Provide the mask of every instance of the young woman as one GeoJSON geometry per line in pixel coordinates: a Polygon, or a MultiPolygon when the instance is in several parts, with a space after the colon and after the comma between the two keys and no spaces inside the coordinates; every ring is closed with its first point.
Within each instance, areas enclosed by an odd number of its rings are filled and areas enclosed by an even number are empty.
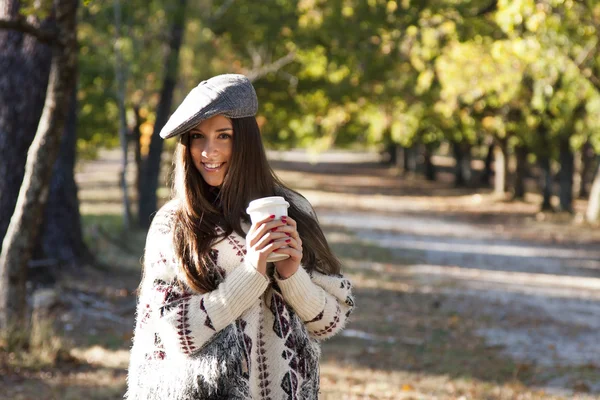
{"type": "Polygon", "coordinates": [[[220,75],[203,82],[188,95],[161,132],[163,138],[179,136],[174,162],[173,199],[158,211],[148,232],[128,379],[127,399],[318,399],[320,341],[331,337],[342,329],[354,305],[350,282],[340,274],[340,264],[330,249],[309,203],[277,179],[268,164],[255,117],[257,106],[256,94],[248,79],[240,75],[220,75]],[[276,219],[272,216],[251,225],[245,210],[251,200],[274,195],[285,197],[290,204],[287,218],[276,219]],[[266,258],[273,252],[290,255],[286,260],[268,264],[266,258]]]}

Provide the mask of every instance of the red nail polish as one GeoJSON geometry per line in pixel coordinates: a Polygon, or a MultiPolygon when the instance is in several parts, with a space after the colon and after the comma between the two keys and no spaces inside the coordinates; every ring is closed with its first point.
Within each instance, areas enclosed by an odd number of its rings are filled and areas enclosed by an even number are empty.
{"type": "Polygon", "coordinates": [[[286,241],[287,243],[291,242],[291,239],[287,239],[286,241]]]}
{"type": "Polygon", "coordinates": [[[277,228],[274,228],[270,230],[273,232],[277,231],[277,228]]]}
{"type": "Polygon", "coordinates": [[[284,233],[289,237],[291,237],[291,234],[289,233],[284,233]]]}
{"type": "Polygon", "coordinates": [[[270,215],[269,219],[270,218],[272,219],[275,218],[275,215],[270,215]]]}
{"type": "Polygon", "coordinates": [[[281,219],[284,223],[287,219],[287,217],[286,216],[282,216],[281,219]]]}

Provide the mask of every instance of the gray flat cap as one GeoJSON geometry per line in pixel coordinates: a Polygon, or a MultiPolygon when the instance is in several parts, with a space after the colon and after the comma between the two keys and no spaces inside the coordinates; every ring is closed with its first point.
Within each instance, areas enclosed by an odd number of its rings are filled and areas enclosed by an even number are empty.
{"type": "Polygon", "coordinates": [[[238,118],[255,116],[258,108],[258,102],[256,93],[249,79],[243,75],[235,74],[225,74],[216,76],[202,82],[190,92],[171,116],[161,131],[160,136],[164,139],[185,133],[202,121],[219,114],[232,118],[238,118]]]}

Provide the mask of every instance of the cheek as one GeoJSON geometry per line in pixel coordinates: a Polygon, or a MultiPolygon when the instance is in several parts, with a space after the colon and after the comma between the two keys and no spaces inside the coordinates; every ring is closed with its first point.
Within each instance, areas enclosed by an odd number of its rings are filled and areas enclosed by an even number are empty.
{"type": "Polygon", "coordinates": [[[201,150],[199,146],[190,145],[190,153],[192,157],[194,160],[201,156],[201,150]]]}
{"type": "Polygon", "coordinates": [[[225,154],[225,159],[226,157],[227,161],[230,161],[232,157],[232,153],[233,149],[231,148],[233,147],[230,143],[228,146],[224,148],[223,154],[225,154]]]}
{"type": "Polygon", "coordinates": [[[201,159],[202,159],[201,155],[201,151],[197,148],[191,147],[190,150],[190,154],[193,162],[196,167],[198,167],[201,163],[201,159]]]}

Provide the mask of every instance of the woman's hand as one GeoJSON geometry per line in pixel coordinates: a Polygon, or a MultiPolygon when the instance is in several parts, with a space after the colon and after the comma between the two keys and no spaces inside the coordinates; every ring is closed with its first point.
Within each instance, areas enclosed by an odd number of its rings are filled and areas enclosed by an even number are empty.
{"type": "Polygon", "coordinates": [[[279,247],[275,250],[277,254],[286,254],[290,256],[289,258],[274,263],[278,274],[282,279],[286,279],[295,273],[299,267],[303,256],[302,247],[302,240],[301,240],[297,230],[297,222],[290,217],[282,217],[282,221],[285,225],[277,228],[277,232],[284,232],[287,236],[285,243],[288,247],[279,247]]]}
{"type": "Polygon", "coordinates": [[[246,259],[261,273],[266,276],[266,259],[272,252],[282,248],[290,243],[285,241],[290,238],[283,230],[285,223],[281,220],[275,220],[275,216],[273,215],[255,223],[251,227],[246,236],[246,251],[247,249],[246,259]]]}

